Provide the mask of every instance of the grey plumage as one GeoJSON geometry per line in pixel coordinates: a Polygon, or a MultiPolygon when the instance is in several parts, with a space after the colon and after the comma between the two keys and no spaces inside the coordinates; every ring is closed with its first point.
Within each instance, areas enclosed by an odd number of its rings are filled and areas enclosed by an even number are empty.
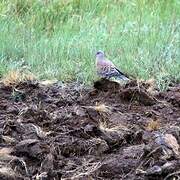
{"type": "Polygon", "coordinates": [[[109,79],[113,77],[126,81],[127,81],[130,79],[126,77],[125,74],[120,71],[110,60],[106,59],[105,55],[103,51],[98,51],[96,54],[96,67],[97,73],[100,77],[104,78],[109,79]]]}

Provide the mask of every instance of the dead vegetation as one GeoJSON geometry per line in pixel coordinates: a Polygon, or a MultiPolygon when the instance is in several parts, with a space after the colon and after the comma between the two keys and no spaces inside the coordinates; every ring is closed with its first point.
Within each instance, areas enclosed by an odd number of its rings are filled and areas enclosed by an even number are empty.
{"type": "Polygon", "coordinates": [[[4,85],[5,86],[15,86],[22,82],[31,81],[35,80],[36,79],[34,75],[30,72],[29,71],[25,71],[21,70],[22,71],[15,70],[14,71],[10,71],[6,74],[4,76],[2,79],[2,81],[1,81],[4,85]]]}
{"type": "Polygon", "coordinates": [[[105,80],[95,82],[94,88],[85,87],[75,84],[61,84],[56,81],[50,82],[41,82],[18,79],[17,75],[11,75],[11,81],[7,80],[0,84],[0,141],[1,145],[0,154],[0,179],[37,179],[62,179],[66,180],[73,179],[143,179],[179,179],[180,155],[179,151],[180,139],[180,108],[178,100],[180,89],[178,85],[170,89],[166,92],[161,93],[154,89],[153,82],[132,81],[127,84],[122,86],[118,83],[105,80]]]}

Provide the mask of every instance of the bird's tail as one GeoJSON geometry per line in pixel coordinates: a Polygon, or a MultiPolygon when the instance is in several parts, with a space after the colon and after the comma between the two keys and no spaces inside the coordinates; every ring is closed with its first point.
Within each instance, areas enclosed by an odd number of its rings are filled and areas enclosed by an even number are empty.
{"type": "Polygon", "coordinates": [[[125,74],[120,71],[120,70],[116,68],[116,70],[118,73],[117,78],[120,80],[126,81],[130,81],[131,80],[127,77],[126,76],[125,74]]]}
{"type": "Polygon", "coordinates": [[[124,75],[120,74],[118,74],[120,75],[116,77],[120,80],[126,81],[130,81],[130,79],[124,75]]]}

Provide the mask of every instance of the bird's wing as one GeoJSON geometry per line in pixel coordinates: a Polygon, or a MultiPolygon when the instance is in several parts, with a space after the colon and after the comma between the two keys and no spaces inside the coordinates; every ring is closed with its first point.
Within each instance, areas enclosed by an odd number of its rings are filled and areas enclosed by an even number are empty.
{"type": "Polygon", "coordinates": [[[127,78],[127,76],[114,65],[111,61],[107,60],[107,62],[108,62],[112,65],[110,66],[111,68],[110,69],[112,73],[118,74],[120,76],[127,78]]]}
{"type": "Polygon", "coordinates": [[[106,60],[101,61],[97,62],[97,70],[98,74],[104,77],[111,77],[115,76],[120,78],[126,80],[128,79],[125,74],[120,71],[111,61],[106,59],[106,60]]]}
{"type": "Polygon", "coordinates": [[[111,61],[107,60],[102,60],[104,61],[98,61],[97,64],[97,69],[98,73],[104,75],[108,76],[109,74],[118,73],[118,72],[115,67],[113,63],[111,61]]]}
{"type": "Polygon", "coordinates": [[[117,70],[119,74],[125,76],[127,76],[117,68],[115,66],[116,72],[117,70]]]}

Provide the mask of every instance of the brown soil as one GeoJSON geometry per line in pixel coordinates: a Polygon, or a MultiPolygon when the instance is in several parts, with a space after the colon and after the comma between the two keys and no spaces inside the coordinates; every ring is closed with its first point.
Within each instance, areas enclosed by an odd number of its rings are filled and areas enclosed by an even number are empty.
{"type": "Polygon", "coordinates": [[[88,180],[95,179],[136,179],[140,180],[147,179],[176,179],[180,178],[180,154],[179,150],[180,138],[180,85],[172,86],[165,92],[161,93],[149,87],[152,85],[143,82],[139,83],[134,81],[122,86],[115,82],[103,80],[94,83],[94,88],[88,88],[78,84],[71,84],[65,85],[58,83],[51,85],[46,85],[36,82],[27,82],[21,83],[13,87],[6,87],[0,84],[0,179],[65,179],[63,180],[76,179],[88,180]]]}

